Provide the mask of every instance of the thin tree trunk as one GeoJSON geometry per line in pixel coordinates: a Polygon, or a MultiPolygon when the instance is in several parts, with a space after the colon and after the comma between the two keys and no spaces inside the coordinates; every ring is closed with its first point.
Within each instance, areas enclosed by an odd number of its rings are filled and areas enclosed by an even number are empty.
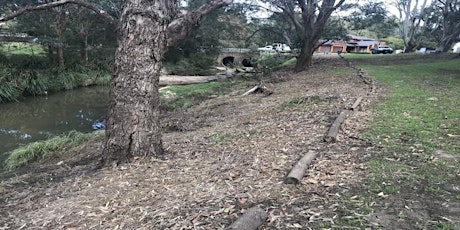
{"type": "Polygon", "coordinates": [[[87,42],[88,38],[88,34],[87,30],[88,24],[85,20],[85,18],[83,14],[84,13],[84,9],[82,6],[78,6],[78,25],[77,32],[79,36],[80,40],[80,58],[82,62],[86,62],[88,61],[87,42]]]}
{"type": "Polygon", "coordinates": [[[111,83],[110,97],[105,146],[103,154],[103,162],[107,164],[128,162],[132,157],[137,156],[159,155],[163,153],[161,136],[159,101],[159,76],[162,64],[161,59],[166,49],[166,27],[173,17],[174,1],[168,0],[146,0],[142,1],[136,0],[129,0],[125,3],[119,24],[118,47],[115,57],[115,76],[111,83]]]}
{"type": "Polygon", "coordinates": [[[53,48],[51,44],[48,44],[47,47],[49,62],[50,64],[54,64],[54,57],[53,48]]]}
{"type": "Polygon", "coordinates": [[[65,14],[63,10],[61,9],[58,13],[56,20],[56,32],[58,40],[58,63],[59,67],[64,68],[65,65],[64,60],[64,44],[63,33],[65,21],[65,14]]]}
{"type": "Polygon", "coordinates": [[[62,42],[60,45],[59,43],[58,52],[58,63],[59,67],[63,68],[65,67],[64,56],[64,50],[62,42]]]}

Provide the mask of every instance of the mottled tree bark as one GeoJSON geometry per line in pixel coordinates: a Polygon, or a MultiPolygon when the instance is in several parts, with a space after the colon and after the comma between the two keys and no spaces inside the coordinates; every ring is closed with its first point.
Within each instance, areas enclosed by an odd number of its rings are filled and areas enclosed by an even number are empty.
{"type": "Polygon", "coordinates": [[[103,154],[105,164],[128,162],[134,156],[159,155],[163,153],[161,137],[161,129],[159,121],[160,114],[159,105],[159,76],[162,64],[161,59],[166,49],[166,27],[172,20],[176,12],[175,1],[167,0],[126,0],[119,23],[118,46],[115,57],[115,64],[116,68],[111,85],[109,109],[107,124],[105,148],[103,154]]]}

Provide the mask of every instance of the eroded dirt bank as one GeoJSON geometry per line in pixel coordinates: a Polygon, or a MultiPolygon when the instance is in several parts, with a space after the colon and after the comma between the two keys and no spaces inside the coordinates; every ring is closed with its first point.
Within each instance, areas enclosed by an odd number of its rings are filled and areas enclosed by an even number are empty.
{"type": "Polygon", "coordinates": [[[362,159],[376,147],[360,138],[360,131],[364,129],[371,119],[370,108],[382,92],[380,87],[375,87],[372,93],[370,83],[357,76],[357,71],[349,67],[346,62],[337,58],[318,59],[311,70],[296,74],[288,70],[277,72],[264,79],[264,85],[272,91],[272,95],[254,94],[242,97],[243,93],[255,84],[251,83],[227,95],[207,100],[198,106],[180,113],[172,113],[165,117],[163,123],[167,131],[164,136],[164,144],[167,154],[161,159],[137,160],[131,164],[102,170],[93,170],[101,151],[101,142],[91,143],[77,150],[78,155],[59,164],[55,160],[40,166],[34,165],[17,173],[5,175],[0,187],[0,229],[212,229],[221,229],[227,226],[247,209],[258,204],[269,213],[268,221],[261,229],[317,229],[322,227],[337,228],[346,227],[350,221],[365,223],[370,210],[361,210],[366,200],[356,196],[364,186],[364,165],[362,159]],[[320,154],[300,185],[283,185],[283,179],[296,161],[310,149],[320,154]],[[363,96],[362,109],[351,113],[342,126],[337,143],[329,145],[323,141],[329,127],[342,109],[350,107],[358,96],[363,96]],[[354,201],[345,205],[339,201],[343,199],[354,201]]]}

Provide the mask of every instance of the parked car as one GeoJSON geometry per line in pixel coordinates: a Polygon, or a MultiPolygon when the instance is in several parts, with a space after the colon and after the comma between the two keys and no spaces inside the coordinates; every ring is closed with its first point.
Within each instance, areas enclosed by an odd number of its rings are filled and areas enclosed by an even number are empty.
{"type": "Polygon", "coordinates": [[[387,46],[377,46],[371,49],[372,54],[378,54],[382,53],[385,54],[389,54],[393,53],[393,49],[391,47],[387,46]]]}
{"type": "Polygon", "coordinates": [[[455,44],[454,44],[453,48],[450,50],[454,53],[460,53],[460,42],[459,42],[455,44]]]}
{"type": "Polygon", "coordinates": [[[417,53],[435,53],[436,51],[436,49],[434,48],[427,47],[424,47],[420,48],[421,49],[414,51],[417,53]]]}
{"type": "Polygon", "coordinates": [[[274,43],[273,46],[276,51],[279,52],[285,53],[286,52],[291,52],[291,48],[287,45],[282,43],[274,43]]]}
{"type": "Polygon", "coordinates": [[[273,46],[269,45],[267,46],[256,49],[259,51],[264,52],[275,52],[275,50],[273,46]]]}
{"type": "Polygon", "coordinates": [[[280,43],[275,43],[272,45],[270,45],[256,49],[261,52],[279,52],[283,53],[287,52],[291,52],[291,48],[288,45],[280,43]]]}

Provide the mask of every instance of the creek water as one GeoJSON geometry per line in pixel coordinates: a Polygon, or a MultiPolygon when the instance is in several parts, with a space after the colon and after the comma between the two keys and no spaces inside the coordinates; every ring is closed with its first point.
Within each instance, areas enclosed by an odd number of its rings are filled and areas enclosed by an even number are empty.
{"type": "Polygon", "coordinates": [[[65,133],[74,130],[84,132],[89,132],[93,131],[92,125],[98,121],[102,121],[107,111],[108,93],[108,87],[95,86],[60,92],[48,96],[30,97],[15,103],[0,104],[0,160],[6,159],[7,152],[12,150],[21,145],[29,143],[34,141],[46,139],[53,136],[65,133]]]}

